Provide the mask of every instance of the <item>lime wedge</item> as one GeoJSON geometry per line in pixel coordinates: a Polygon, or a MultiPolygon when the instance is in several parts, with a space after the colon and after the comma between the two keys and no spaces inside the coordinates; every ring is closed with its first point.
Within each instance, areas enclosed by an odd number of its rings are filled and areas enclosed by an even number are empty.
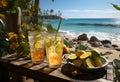
{"type": "Polygon", "coordinates": [[[68,60],[71,61],[78,59],[77,58],[76,54],[72,54],[68,56],[68,60]]]}
{"type": "Polygon", "coordinates": [[[95,68],[94,63],[94,61],[92,59],[88,58],[87,57],[86,62],[87,66],[90,68],[95,68]]]}
{"type": "Polygon", "coordinates": [[[80,59],[76,60],[72,61],[74,62],[71,62],[77,66],[81,66],[82,64],[82,60],[78,60],[80,59]]]}

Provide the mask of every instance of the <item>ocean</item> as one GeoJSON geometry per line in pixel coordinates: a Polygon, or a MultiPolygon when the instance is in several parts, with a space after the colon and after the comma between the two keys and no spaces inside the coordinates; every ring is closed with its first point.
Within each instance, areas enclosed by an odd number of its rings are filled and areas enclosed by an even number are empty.
{"type": "MultiPolygon", "coordinates": [[[[82,18],[84,19],[80,18],[72,18],[70,19],[63,19],[61,24],[60,31],[66,32],[64,33],[67,35],[71,35],[69,36],[77,37],[81,34],[86,33],[90,39],[91,36],[96,36],[98,39],[103,40],[108,39],[106,40],[116,41],[120,41],[120,19],[108,18],[82,18]]],[[[46,22],[53,25],[54,28],[57,28],[58,26],[59,20],[45,20],[45,22],[46,22]]]]}

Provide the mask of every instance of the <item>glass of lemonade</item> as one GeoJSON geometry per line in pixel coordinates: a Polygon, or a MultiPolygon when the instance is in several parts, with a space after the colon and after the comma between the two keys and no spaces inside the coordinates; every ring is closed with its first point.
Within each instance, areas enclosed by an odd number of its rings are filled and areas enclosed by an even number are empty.
{"type": "Polygon", "coordinates": [[[38,64],[44,60],[45,51],[44,42],[44,38],[42,33],[38,31],[32,31],[28,33],[29,42],[30,48],[30,53],[32,61],[34,64],[38,64]]]}
{"type": "Polygon", "coordinates": [[[45,39],[45,40],[46,54],[48,62],[50,68],[58,68],[61,64],[62,60],[63,48],[64,41],[63,40],[63,33],[58,33],[56,36],[56,33],[48,33],[45,39]]]}

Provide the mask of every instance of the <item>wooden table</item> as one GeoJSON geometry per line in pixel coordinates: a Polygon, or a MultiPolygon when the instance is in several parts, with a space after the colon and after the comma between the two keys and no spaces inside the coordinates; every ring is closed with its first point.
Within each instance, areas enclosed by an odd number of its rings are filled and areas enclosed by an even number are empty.
{"type": "MultiPolygon", "coordinates": [[[[48,68],[48,64],[45,58],[44,62],[41,63],[37,65],[32,64],[31,60],[26,58],[27,57],[21,58],[19,58],[15,57],[15,54],[11,54],[0,58],[0,69],[2,74],[1,78],[2,77],[3,82],[9,82],[9,80],[15,76],[17,77],[16,82],[22,82],[23,80],[22,81],[20,77],[23,76],[25,76],[29,78],[31,78],[35,80],[37,80],[41,82],[77,82],[81,81],[79,82],[84,82],[83,80],[81,80],[73,79],[67,76],[62,73],[61,72],[61,68],[63,65],[67,63],[65,59],[63,59],[62,64],[60,68],[56,69],[52,69],[48,68]],[[14,74],[14,76],[12,77],[12,74],[14,74]]],[[[111,64],[110,63],[107,67],[107,74],[102,78],[96,80],[88,81],[90,82],[113,82],[113,68],[111,64]]],[[[86,80],[85,82],[88,82],[86,80]]]]}

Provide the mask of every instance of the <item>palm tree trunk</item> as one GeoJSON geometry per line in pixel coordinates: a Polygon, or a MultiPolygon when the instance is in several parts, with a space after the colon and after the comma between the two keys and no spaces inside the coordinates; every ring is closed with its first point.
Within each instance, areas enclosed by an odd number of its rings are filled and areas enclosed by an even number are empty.
{"type": "Polygon", "coordinates": [[[38,22],[38,16],[39,8],[40,0],[35,0],[35,16],[36,14],[35,18],[35,22],[38,22]]]}
{"type": "Polygon", "coordinates": [[[13,32],[17,34],[18,34],[18,13],[9,13],[11,14],[7,14],[6,17],[6,27],[8,32],[13,32]]]}

